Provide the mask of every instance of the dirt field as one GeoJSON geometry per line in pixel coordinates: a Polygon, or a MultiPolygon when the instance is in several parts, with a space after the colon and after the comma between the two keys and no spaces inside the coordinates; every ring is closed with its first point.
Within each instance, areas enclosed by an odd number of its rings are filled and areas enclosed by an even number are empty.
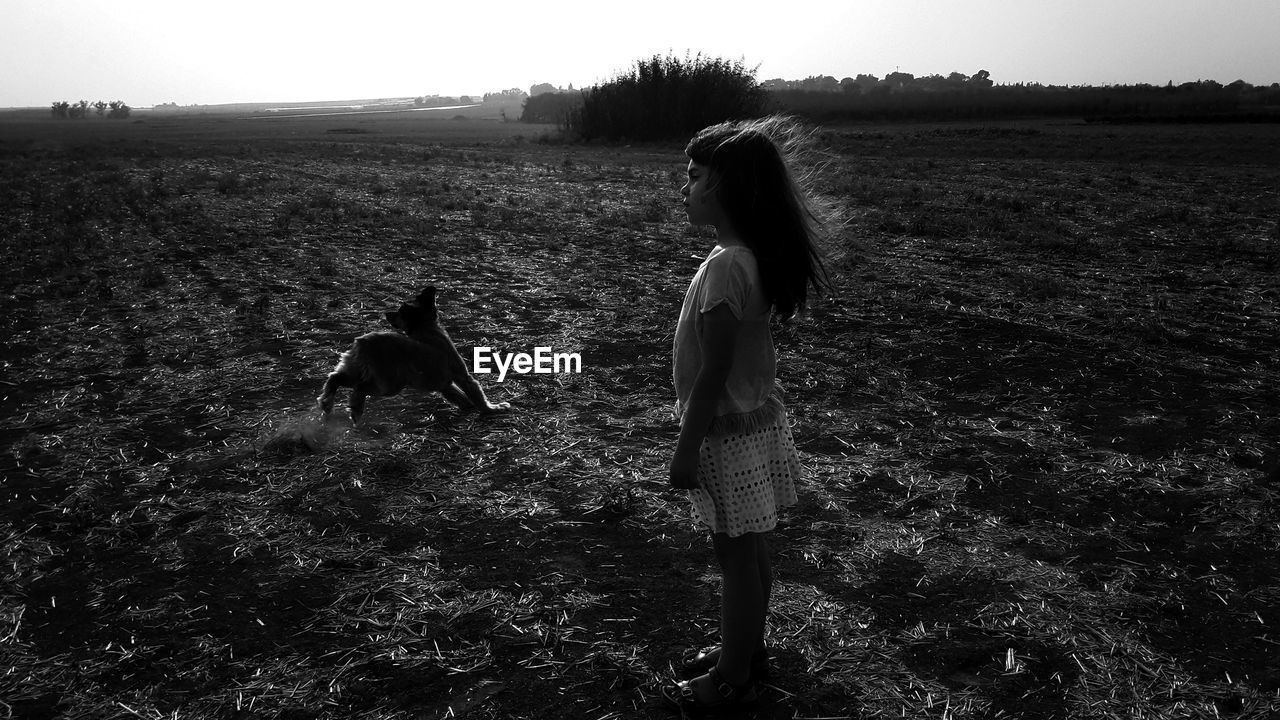
{"type": "MultiPolygon", "coordinates": [[[[555,143],[548,127],[374,116],[302,119],[168,118],[74,123],[0,117],[0,491],[0,718],[668,718],[656,691],[683,649],[715,639],[718,583],[707,537],[690,523],[686,500],[663,486],[672,443],[670,342],[681,295],[710,240],[686,227],[677,200],[685,168],[680,146],[586,147],[555,143]],[[478,376],[493,400],[512,402],[514,414],[484,419],[418,393],[371,400],[362,425],[319,425],[314,400],[339,351],[427,283],[438,286],[441,311],[460,349],[580,352],[582,373],[478,376]]],[[[1280,125],[1105,127],[1027,121],[1018,124],[826,127],[822,187],[848,209],[851,222],[831,255],[836,286],[803,322],[776,329],[782,375],[809,478],[774,540],[778,578],[770,629],[775,685],[753,718],[1269,718],[1280,712],[1279,368],[1274,351],[1280,336],[1280,125]]]]}

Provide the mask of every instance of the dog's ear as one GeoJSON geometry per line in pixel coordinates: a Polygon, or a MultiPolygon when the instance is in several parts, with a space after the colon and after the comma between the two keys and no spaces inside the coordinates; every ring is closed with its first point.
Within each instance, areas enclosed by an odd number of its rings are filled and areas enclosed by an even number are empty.
{"type": "Polygon", "coordinates": [[[436,288],[433,286],[428,286],[421,290],[417,298],[417,301],[420,306],[424,308],[435,308],[435,304],[436,288]]]}
{"type": "Polygon", "coordinates": [[[401,313],[408,305],[402,305],[400,311],[390,311],[384,314],[387,320],[393,327],[406,332],[408,331],[408,325],[401,313]]]}

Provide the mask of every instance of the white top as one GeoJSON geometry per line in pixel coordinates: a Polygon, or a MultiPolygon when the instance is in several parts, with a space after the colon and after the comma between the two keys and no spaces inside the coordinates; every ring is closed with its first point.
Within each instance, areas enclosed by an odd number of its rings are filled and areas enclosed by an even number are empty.
{"type": "Polygon", "coordinates": [[[677,415],[682,415],[702,363],[701,341],[704,321],[703,314],[724,303],[741,322],[734,352],[734,362],[715,410],[716,417],[753,412],[762,409],[774,388],[776,369],[776,357],[770,330],[771,303],[766,299],[762,290],[756,259],[749,248],[737,245],[725,246],[717,245],[699,267],[688,288],[681,310],[675,334],[673,352],[673,378],[677,396],[677,415]]]}

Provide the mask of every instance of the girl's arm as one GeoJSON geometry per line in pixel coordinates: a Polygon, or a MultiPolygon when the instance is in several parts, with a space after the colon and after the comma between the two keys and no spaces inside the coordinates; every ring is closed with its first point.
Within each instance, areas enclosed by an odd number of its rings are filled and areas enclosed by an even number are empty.
{"type": "Polygon", "coordinates": [[[702,363],[684,410],[679,437],[670,469],[670,484],[679,490],[696,488],[696,471],[699,449],[715,416],[716,407],[733,364],[736,343],[740,322],[727,305],[721,304],[702,314],[703,323],[700,344],[702,363]]]}

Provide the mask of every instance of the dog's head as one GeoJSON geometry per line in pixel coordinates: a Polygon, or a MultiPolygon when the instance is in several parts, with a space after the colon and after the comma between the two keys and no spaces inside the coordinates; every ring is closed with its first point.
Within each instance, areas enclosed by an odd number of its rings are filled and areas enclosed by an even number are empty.
{"type": "Polygon", "coordinates": [[[386,318],[391,325],[411,336],[419,332],[429,331],[438,325],[438,313],[435,302],[436,287],[428,286],[422,290],[415,299],[407,303],[403,303],[397,311],[386,312],[386,318]]]}

